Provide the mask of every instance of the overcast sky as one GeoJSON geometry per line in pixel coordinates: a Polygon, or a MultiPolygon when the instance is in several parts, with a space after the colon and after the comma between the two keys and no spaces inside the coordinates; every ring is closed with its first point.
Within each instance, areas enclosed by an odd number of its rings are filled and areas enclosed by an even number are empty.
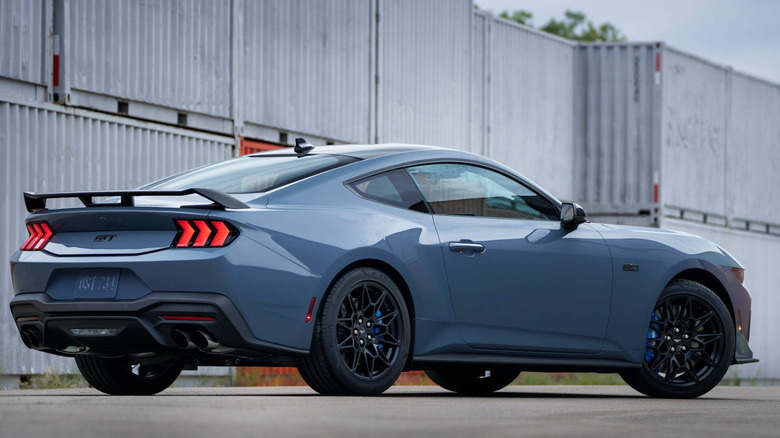
{"type": "Polygon", "coordinates": [[[609,21],[626,35],[629,41],[659,41],[718,63],[730,66],[737,70],[780,84],[780,0],[577,0],[474,0],[481,9],[491,10],[496,15],[505,10],[514,11],[522,8],[534,14],[532,24],[536,27],[542,26],[552,17],[563,19],[566,8],[582,12],[596,25],[609,21]]]}

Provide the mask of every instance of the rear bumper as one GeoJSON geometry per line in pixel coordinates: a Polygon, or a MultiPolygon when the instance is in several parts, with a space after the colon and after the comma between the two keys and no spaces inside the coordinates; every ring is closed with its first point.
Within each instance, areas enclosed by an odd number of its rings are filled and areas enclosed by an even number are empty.
{"type": "Polygon", "coordinates": [[[234,309],[238,309],[240,318],[229,317],[231,321],[240,321],[248,326],[251,334],[243,338],[261,340],[270,344],[288,347],[293,351],[309,350],[314,324],[306,322],[307,312],[313,296],[318,302],[323,290],[320,277],[248,237],[252,233],[247,231],[225,248],[177,248],[136,255],[97,256],[58,256],[42,251],[18,251],[11,257],[11,273],[15,293],[20,301],[38,294],[45,294],[49,300],[39,300],[43,303],[81,306],[96,302],[95,309],[123,309],[133,303],[147,303],[149,299],[166,294],[177,297],[219,295],[227,298],[234,309]],[[119,271],[119,277],[114,296],[99,296],[99,300],[77,295],[79,274],[96,270],[119,271]]]}
{"type": "Polygon", "coordinates": [[[56,301],[44,293],[20,294],[11,300],[10,308],[23,340],[29,348],[62,355],[89,353],[107,356],[140,353],[173,353],[197,358],[215,355],[263,359],[273,356],[289,357],[307,354],[308,351],[262,341],[255,338],[237,308],[226,296],[212,293],[172,293],[156,292],[135,300],[123,301],[56,301]],[[201,332],[220,345],[220,349],[200,350],[192,346],[184,347],[171,340],[174,329],[186,333],[201,332]],[[169,319],[178,316],[196,317],[201,320],[185,320],[169,319]]]}

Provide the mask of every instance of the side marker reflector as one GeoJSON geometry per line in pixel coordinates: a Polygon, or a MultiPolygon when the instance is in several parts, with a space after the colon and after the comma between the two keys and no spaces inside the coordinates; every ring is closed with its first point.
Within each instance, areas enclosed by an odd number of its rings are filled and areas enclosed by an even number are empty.
{"type": "Polygon", "coordinates": [[[311,320],[314,307],[316,299],[316,297],[313,297],[310,304],[307,314],[306,319],[306,323],[309,323],[311,320]]]}
{"type": "Polygon", "coordinates": [[[738,329],[739,333],[742,333],[742,328],[741,313],[740,309],[737,310],[738,324],[738,329]]]}

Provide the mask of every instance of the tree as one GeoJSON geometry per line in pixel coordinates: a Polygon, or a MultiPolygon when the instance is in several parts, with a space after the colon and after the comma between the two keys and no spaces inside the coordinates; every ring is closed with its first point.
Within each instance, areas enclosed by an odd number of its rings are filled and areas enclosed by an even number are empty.
{"type": "Polygon", "coordinates": [[[533,27],[530,22],[532,18],[533,14],[530,12],[523,10],[518,10],[511,13],[511,14],[507,11],[503,11],[498,17],[517,22],[521,24],[533,27]]]}
{"type": "MultiPolygon", "coordinates": [[[[578,41],[589,42],[601,41],[604,42],[621,42],[626,41],[626,37],[613,25],[607,22],[596,27],[592,21],[586,21],[586,17],[584,13],[570,10],[566,10],[564,19],[558,20],[552,18],[543,26],[538,29],[565,38],[578,41]]],[[[533,15],[532,13],[524,10],[518,10],[511,13],[508,11],[504,11],[498,16],[533,28],[531,22],[533,15]]]]}

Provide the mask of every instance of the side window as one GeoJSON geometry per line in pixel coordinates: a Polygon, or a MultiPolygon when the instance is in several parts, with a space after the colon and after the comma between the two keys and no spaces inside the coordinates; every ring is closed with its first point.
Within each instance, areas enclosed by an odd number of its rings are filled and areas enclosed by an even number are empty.
{"type": "Polygon", "coordinates": [[[420,192],[404,170],[399,169],[365,178],[349,184],[350,188],[362,197],[386,204],[406,209],[427,213],[429,212],[420,192]]]}
{"type": "Polygon", "coordinates": [[[423,194],[434,214],[459,215],[537,220],[559,220],[557,210],[552,203],[520,183],[495,171],[476,166],[452,163],[424,165],[409,168],[408,172],[423,194]]]}

